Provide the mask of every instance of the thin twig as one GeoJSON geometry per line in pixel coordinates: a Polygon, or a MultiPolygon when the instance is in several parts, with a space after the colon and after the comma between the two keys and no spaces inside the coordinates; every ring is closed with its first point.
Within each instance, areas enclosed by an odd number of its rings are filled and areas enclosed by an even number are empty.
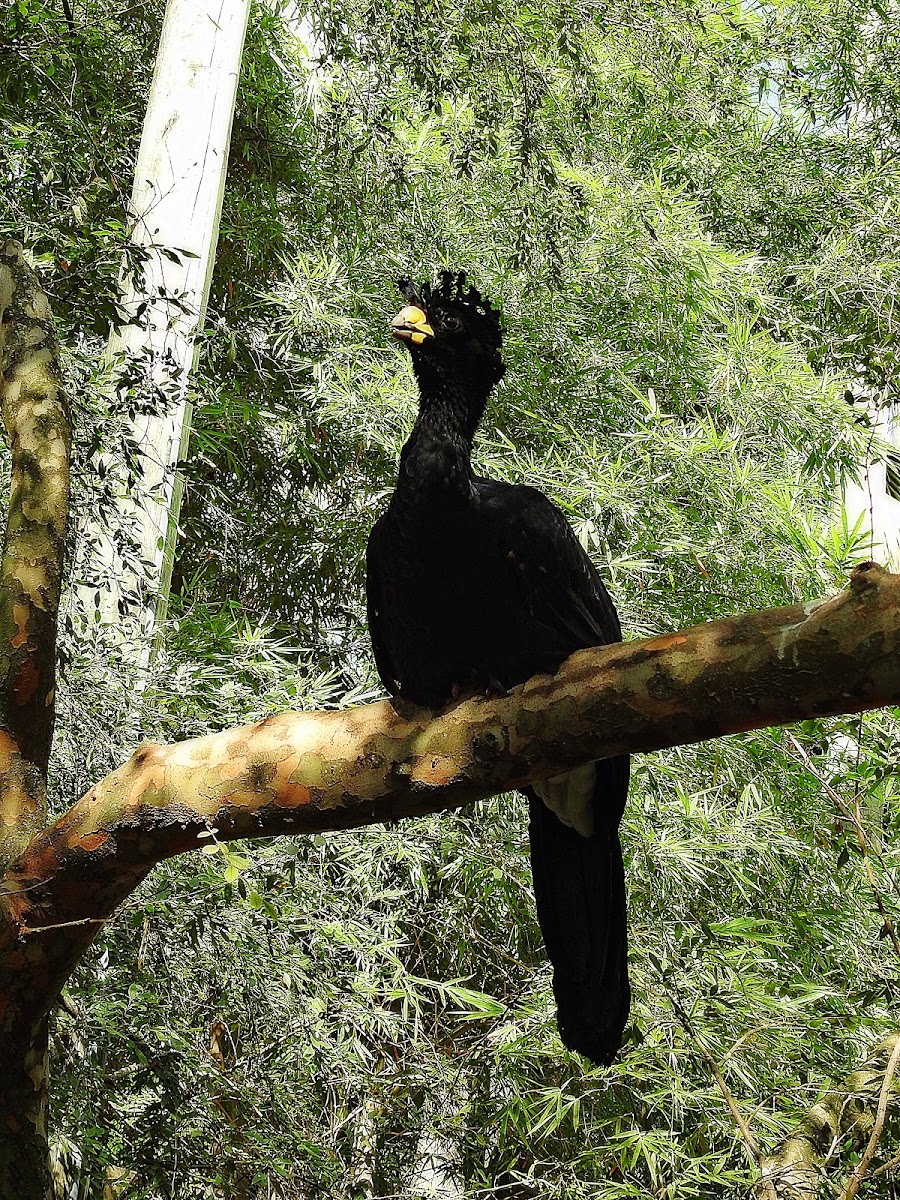
{"type": "Polygon", "coordinates": [[[694,1031],[692,1023],[679,999],[670,993],[670,998],[675,1012],[685,1031],[707,1064],[730,1110],[747,1149],[754,1162],[761,1170],[763,1165],[763,1156],[754,1136],[741,1112],[716,1063],[707,1047],[694,1031]]]}
{"type": "Polygon", "coordinates": [[[774,1022],[765,1022],[754,1027],[742,1034],[726,1053],[722,1057],[720,1065],[724,1066],[727,1061],[746,1043],[757,1034],[766,1029],[777,1028],[774,1022]]]}
{"type": "Polygon", "coordinates": [[[881,893],[874,875],[870,859],[870,842],[859,816],[859,811],[854,812],[831,784],[819,771],[805,748],[790,731],[786,731],[788,740],[800,756],[804,764],[839,810],[846,820],[853,825],[860,848],[867,879],[883,922],[884,929],[890,938],[898,960],[900,960],[900,940],[892,922],[886,911],[881,893]]]}
{"type": "Polygon", "coordinates": [[[874,1179],[894,1171],[900,1164],[900,1154],[897,1154],[885,1163],[880,1166],[870,1174],[869,1179],[874,1179]]]}
{"type": "Polygon", "coordinates": [[[893,1077],[900,1059],[900,1036],[898,1036],[891,1053],[880,1092],[875,1121],[870,1138],[862,1157],[839,1195],[838,1200],[854,1200],[874,1155],[883,1130],[890,1094],[893,1077]]]}
{"type": "Polygon", "coordinates": [[[115,919],[113,915],[106,917],[99,917],[85,918],[62,922],[49,923],[45,925],[37,926],[21,925],[19,932],[20,939],[35,934],[41,934],[54,929],[95,924],[99,925],[110,922],[115,919]]]}

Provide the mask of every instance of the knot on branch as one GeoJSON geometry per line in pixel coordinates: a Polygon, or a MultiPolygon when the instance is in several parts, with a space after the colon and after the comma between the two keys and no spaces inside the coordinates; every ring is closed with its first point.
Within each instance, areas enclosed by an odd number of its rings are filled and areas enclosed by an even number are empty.
{"type": "Polygon", "coordinates": [[[870,590],[877,589],[888,581],[890,573],[874,560],[858,564],[853,568],[850,577],[850,588],[852,594],[859,595],[870,590]]]}

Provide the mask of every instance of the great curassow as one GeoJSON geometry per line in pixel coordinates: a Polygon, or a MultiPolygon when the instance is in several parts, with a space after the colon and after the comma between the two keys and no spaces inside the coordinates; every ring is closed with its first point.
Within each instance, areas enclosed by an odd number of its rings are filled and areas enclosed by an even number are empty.
{"type": "MultiPolygon", "coordinates": [[[[471,465],[472,440],[492,389],[504,373],[499,312],[459,275],[444,272],[439,287],[399,281],[407,303],[392,322],[392,331],[409,349],[420,390],[418,418],[401,454],[395,491],[370,535],[367,553],[367,599],[369,627],[379,676],[390,695],[436,709],[467,688],[503,692],[539,673],[553,673],[574,650],[620,640],[617,613],[597,572],[560,511],[540,490],[476,476],[471,465]]],[[[625,881],[618,831],[628,788],[629,758],[621,757],[594,763],[529,787],[531,857],[538,917],[551,963],[562,1042],[599,1064],[609,1064],[619,1047],[629,1008],[625,881]]]]}

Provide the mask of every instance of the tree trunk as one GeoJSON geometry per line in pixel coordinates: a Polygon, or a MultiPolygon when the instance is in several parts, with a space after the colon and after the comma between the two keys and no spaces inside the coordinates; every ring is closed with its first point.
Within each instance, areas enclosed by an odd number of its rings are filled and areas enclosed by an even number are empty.
{"type": "Polygon", "coordinates": [[[47,1133],[48,1079],[48,1017],[41,1017],[36,1024],[0,1034],[0,1200],[50,1200],[52,1194],[47,1133]]]}
{"type": "MultiPolygon", "coordinates": [[[[10,496],[0,562],[0,862],[4,867],[46,822],[46,774],[53,733],[57,620],[68,518],[70,427],[68,401],[62,386],[58,342],[49,303],[18,242],[0,242],[0,414],[11,452],[10,496]]],[[[15,976],[25,983],[18,993],[0,985],[0,1200],[46,1200],[52,1195],[47,1126],[48,1013],[58,989],[49,992],[42,954],[26,943],[14,915],[15,900],[0,886],[2,903],[12,901],[0,916],[0,944],[9,950],[0,984],[15,976]]]]}
{"type": "Polygon", "coordinates": [[[129,278],[123,306],[133,319],[112,333],[108,352],[131,372],[134,358],[142,359],[153,385],[168,398],[166,411],[135,416],[130,432],[142,450],[142,489],[137,498],[123,479],[119,503],[122,526],[133,529],[147,573],[118,551],[113,530],[96,523],[85,536],[77,569],[88,612],[101,579],[99,611],[120,644],[136,643],[136,667],[146,667],[155,618],[164,616],[173,559],[181,491],[177,463],[186,451],[191,415],[187,391],[196,356],[195,338],[204,320],[213,268],[243,44],[250,10],[249,0],[168,0],[137,161],[131,202],[132,240],[146,252],[139,278],[129,278]],[[141,604],[124,619],[119,602],[140,596],[141,604]]]}

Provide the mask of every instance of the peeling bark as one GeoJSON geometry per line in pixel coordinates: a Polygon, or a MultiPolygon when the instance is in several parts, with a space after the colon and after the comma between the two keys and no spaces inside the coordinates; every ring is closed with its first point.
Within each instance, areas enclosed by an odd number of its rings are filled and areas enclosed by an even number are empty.
{"type": "Polygon", "coordinates": [[[0,567],[0,848],[5,856],[25,842],[43,820],[46,774],[54,723],[56,631],[68,513],[70,433],[69,413],[61,380],[58,343],[49,304],[18,243],[10,241],[0,247],[0,409],[12,456],[11,492],[0,567]]]}
{"type": "MultiPolygon", "coordinates": [[[[822,1163],[835,1146],[845,1143],[842,1149],[860,1149],[866,1144],[875,1123],[876,1110],[890,1059],[900,1037],[900,1033],[894,1033],[879,1045],[860,1068],[847,1077],[840,1087],[830,1090],[810,1109],[801,1122],[774,1153],[763,1160],[760,1182],[756,1186],[757,1200],[815,1200],[821,1193],[823,1182],[822,1163]]],[[[898,1089],[894,1081],[893,1093],[898,1089]]],[[[848,1195],[846,1187],[841,1194],[848,1195]]]]}

